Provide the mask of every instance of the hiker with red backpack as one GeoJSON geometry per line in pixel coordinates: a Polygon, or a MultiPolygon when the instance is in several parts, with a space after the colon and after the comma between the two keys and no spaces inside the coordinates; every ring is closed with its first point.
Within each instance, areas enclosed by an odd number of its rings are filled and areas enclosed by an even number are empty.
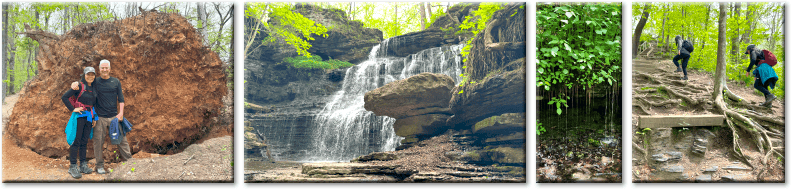
{"type": "Polygon", "coordinates": [[[684,40],[681,36],[677,35],[675,38],[676,44],[678,48],[677,53],[677,55],[673,58],[673,62],[677,68],[678,69],[674,72],[681,72],[683,71],[684,76],[681,80],[687,80],[687,68],[688,62],[694,49],[694,47],[690,41],[684,40]],[[680,60],[682,60],[682,62],[681,67],[678,62],[680,60]]]}
{"type": "Polygon", "coordinates": [[[88,174],[92,173],[92,169],[88,167],[86,157],[87,147],[87,143],[90,138],[92,130],[97,118],[94,107],[97,99],[96,92],[93,85],[97,73],[93,67],[86,67],[84,69],[78,90],[69,90],[61,97],[64,104],[72,113],[72,119],[76,119],[76,127],[74,120],[70,120],[66,130],[67,136],[67,140],[70,144],[69,154],[70,166],[68,173],[74,178],[78,179],[82,177],[81,173],[88,174]],[[81,165],[77,166],[77,156],[81,165]]]}
{"type": "Polygon", "coordinates": [[[776,83],[778,79],[773,67],[778,62],[774,54],[767,50],[756,49],[756,45],[752,44],[746,48],[745,54],[750,55],[750,63],[746,71],[745,75],[748,77],[754,64],[757,68],[751,72],[755,78],[754,88],[755,88],[764,94],[765,98],[765,102],[760,105],[771,109],[772,101],[777,98],[777,97],[770,92],[768,88],[774,89],[776,83]]]}

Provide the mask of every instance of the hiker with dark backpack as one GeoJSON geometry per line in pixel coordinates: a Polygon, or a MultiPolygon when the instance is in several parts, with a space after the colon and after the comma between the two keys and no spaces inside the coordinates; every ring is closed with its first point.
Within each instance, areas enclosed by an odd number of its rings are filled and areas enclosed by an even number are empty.
{"type": "Polygon", "coordinates": [[[694,49],[694,47],[690,41],[684,40],[681,36],[677,35],[675,38],[676,44],[678,48],[677,53],[677,55],[673,58],[673,62],[677,68],[678,69],[674,72],[683,72],[684,76],[681,80],[687,80],[687,68],[688,62],[694,49]],[[682,60],[681,66],[679,66],[678,60],[682,60]]]}
{"type": "Polygon", "coordinates": [[[757,67],[751,72],[755,78],[754,87],[755,88],[764,94],[765,102],[760,105],[768,108],[772,108],[772,101],[777,98],[777,97],[770,92],[769,88],[774,89],[776,81],[779,79],[773,67],[778,62],[775,56],[771,51],[758,49],[757,50],[756,45],[752,44],[746,48],[745,54],[750,55],[750,63],[746,71],[745,76],[749,76],[753,65],[757,67]]]}
{"type": "MultiPolygon", "coordinates": [[[[76,118],[76,128],[70,130],[68,124],[66,129],[67,135],[67,141],[71,140],[69,152],[70,166],[68,172],[72,177],[78,179],[82,177],[81,173],[88,174],[92,173],[92,169],[88,167],[86,158],[87,144],[91,134],[93,125],[96,121],[96,114],[93,106],[96,102],[97,98],[93,85],[96,75],[94,67],[86,67],[83,72],[83,78],[81,79],[79,89],[75,90],[71,89],[62,96],[62,100],[65,105],[72,112],[72,119],[76,118]],[[77,156],[81,165],[77,166],[77,156]]],[[[69,121],[73,125],[73,121],[69,121]]]]}

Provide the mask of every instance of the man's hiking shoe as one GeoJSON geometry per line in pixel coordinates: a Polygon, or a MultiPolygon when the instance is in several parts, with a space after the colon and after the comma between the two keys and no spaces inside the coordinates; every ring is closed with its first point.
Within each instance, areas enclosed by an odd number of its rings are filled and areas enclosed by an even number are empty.
{"type": "Polygon", "coordinates": [[[71,164],[69,169],[68,172],[73,178],[78,179],[82,177],[82,175],[79,170],[78,166],[75,164],[71,164]]]}
{"type": "Polygon", "coordinates": [[[81,173],[87,174],[91,174],[93,171],[92,169],[88,167],[87,163],[81,163],[81,165],[79,167],[81,173]]]}
{"type": "Polygon", "coordinates": [[[685,76],[680,79],[682,80],[688,80],[688,78],[689,77],[685,76]]]}
{"type": "Polygon", "coordinates": [[[678,69],[674,72],[682,72],[682,69],[680,68],[676,68],[678,69]]]}
{"type": "Polygon", "coordinates": [[[106,174],[106,172],[103,167],[98,167],[96,172],[99,174],[106,174]]]}

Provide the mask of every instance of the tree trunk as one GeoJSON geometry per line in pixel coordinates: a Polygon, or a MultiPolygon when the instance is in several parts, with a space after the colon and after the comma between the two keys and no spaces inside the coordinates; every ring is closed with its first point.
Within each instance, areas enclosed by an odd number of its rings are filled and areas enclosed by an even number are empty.
{"type": "MultiPolygon", "coordinates": [[[[8,61],[5,63],[7,67],[8,83],[5,90],[5,95],[10,95],[14,93],[14,79],[15,70],[14,72],[15,64],[15,51],[16,49],[14,39],[18,36],[14,33],[15,31],[15,26],[12,24],[8,26],[7,31],[11,31],[11,35],[7,36],[9,40],[7,49],[9,53],[8,61]]],[[[14,17],[13,12],[6,15],[10,18],[14,17]]],[[[8,19],[7,22],[10,23],[16,22],[12,19],[8,19]]],[[[13,11],[13,4],[11,8],[13,11]]]]}
{"type": "MultiPolygon", "coordinates": [[[[2,5],[3,13],[2,17],[3,27],[3,40],[2,38],[3,50],[2,48],[3,53],[2,57],[3,63],[9,63],[7,59],[7,56],[9,52],[8,45],[8,11],[9,2],[3,2],[2,5]]],[[[7,83],[4,81],[7,79],[8,73],[7,67],[3,67],[2,76],[2,90],[6,90],[7,83]]],[[[2,97],[3,102],[7,96],[5,93],[2,97]]]]}
{"type": "Polygon", "coordinates": [[[353,2],[349,2],[349,8],[347,14],[348,12],[348,19],[346,19],[350,21],[353,20],[353,16],[352,12],[353,2]]]}
{"type": "Polygon", "coordinates": [[[740,2],[736,2],[733,8],[733,17],[736,22],[734,23],[736,26],[734,30],[735,30],[731,39],[731,45],[732,43],[731,50],[732,60],[734,65],[738,65],[739,61],[739,57],[738,56],[740,41],[738,37],[740,36],[739,33],[739,28],[738,28],[740,20],[739,18],[740,16],[741,3],[740,2]]]}
{"type": "Polygon", "coordinates": [[[430,23],[431,22],[431,18],[433,13],[431,9],[431,4],[430,2],[426,2],[427,6],[428,15],[427,16],[428,20],[426,21],[430,23]]]}
{"type": "Polygon", "coordinates": [[[636,57],[638,53],[638,49],[640,42],[640,36],[649,16],[651,4],[650,2],[649,2],[644,5],[643,14],[638,23],[636,27],[634,36],[633,37],[633,49],[632,47],[633,52],[632,53],[633,57],[636,57]]]}
{"type": "Polygon", "coordinates": [[[420,19],[421,26],[421,30],[425,30],[426,26],[426,16],[425,7],[423,2],[419,2],[420,12],[419,10],[421,18],[420,19]]]}
{"type": "MultiPolygon", "coordinates": [[[[707,7],[706,16],[706,20],[704,24],[704,30],[707,32],[710,19],[711,8],[712,4],[708,4],[707,7]]],[[[706,39],[707,41],[708,37],[704,37],[702,41],[702,44],[701,49],[705,49],[706,43],[706,39]]]]}
{"type": "Polygon", "coordinates": [[[660,40],[664,41],[661,43],[665,44],[669,43],[663,40],[665,40],[664,36],[665,36],[666,23],[667,17],[667,10],[665,8],[661,8],[663,9],[662,21],[662,25],[660,39],[660,40]]]}
{"type": "MultiPolygon", "coordinates": [[[[715,69],[715,73],[714,80],[715,80],[714,87],[714,94],[712,98],[715,99],[719,96],[721,98],[725,82],[724,78],[726,71],[726,58],[725,60],[726,55],[725,51],[726,47],[726,43],[718,43],[717,56],[717,64],[715,69]]],[[[727,14],[726,16],[727,7],[726,3],[720,2],[720,10],[718,24],[718,42],[726,42],[726,26],[727,14]]]]}
{"type": "Polygon", "coordinates": [[[207,38],[206,25],[207,25],[206,20],[206,12],[205,3],[201,2],[195,4],[197,4],[197,16],[199,28],[198,27],[198,32],[200,33],[202,40],[203,43],[204,41],[204,45],[207,45],[208,37],[207,38]]]}

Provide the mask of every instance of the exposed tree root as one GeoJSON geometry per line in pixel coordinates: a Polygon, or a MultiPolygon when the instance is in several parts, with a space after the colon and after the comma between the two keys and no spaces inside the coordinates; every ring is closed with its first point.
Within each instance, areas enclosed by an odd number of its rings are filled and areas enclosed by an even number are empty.
{"type": "Polygon", "coordinates": [[[643,148],[639,146],[640,145],[634,142],[632,142],[632,147],[636,150],[642,153],[643,153],[643,159],[647,161],[648,159],[648,155],[649,155],[647,151],[645,150],[648,148],[644,149],[643,148]]]}
{"type": "MultiPolygon", "coordinates": [[[[785,134],[783,129],[785,125],[784,119],[773,117],[773,110],[747,103],[744,98],[737,95],[728,88],[727,83],[723,83],[722,87],[709,87],[678,79],[678,74],[664,69],[659,69],[661,73],[645,73],[635,70],[633,74],[634,87],[633,92],[634,97],[633,104],[636,113],[648,114],[652,107],[666,107],[670,104],[684,104],[689,107],[699,107],[709,112],[722,114],[726,116],[726,123],[732,134],[732,156],[755,170],[756,165],[749,161],[759,162],[765,166],[772,162],[772,157],[784,158],[784,148],[782,144],[785,134]],[[762,156],[753,160],[742,152],[742,147],[744,140],[751,140],[748,142],[754,144],[762,156]],[[751,136],[747,139],[740,139],[740,134],[751,136]]],[[[637,151],[648,155],[647,151],[638,144],[633,142],[632,146],[637,151]]]]}

